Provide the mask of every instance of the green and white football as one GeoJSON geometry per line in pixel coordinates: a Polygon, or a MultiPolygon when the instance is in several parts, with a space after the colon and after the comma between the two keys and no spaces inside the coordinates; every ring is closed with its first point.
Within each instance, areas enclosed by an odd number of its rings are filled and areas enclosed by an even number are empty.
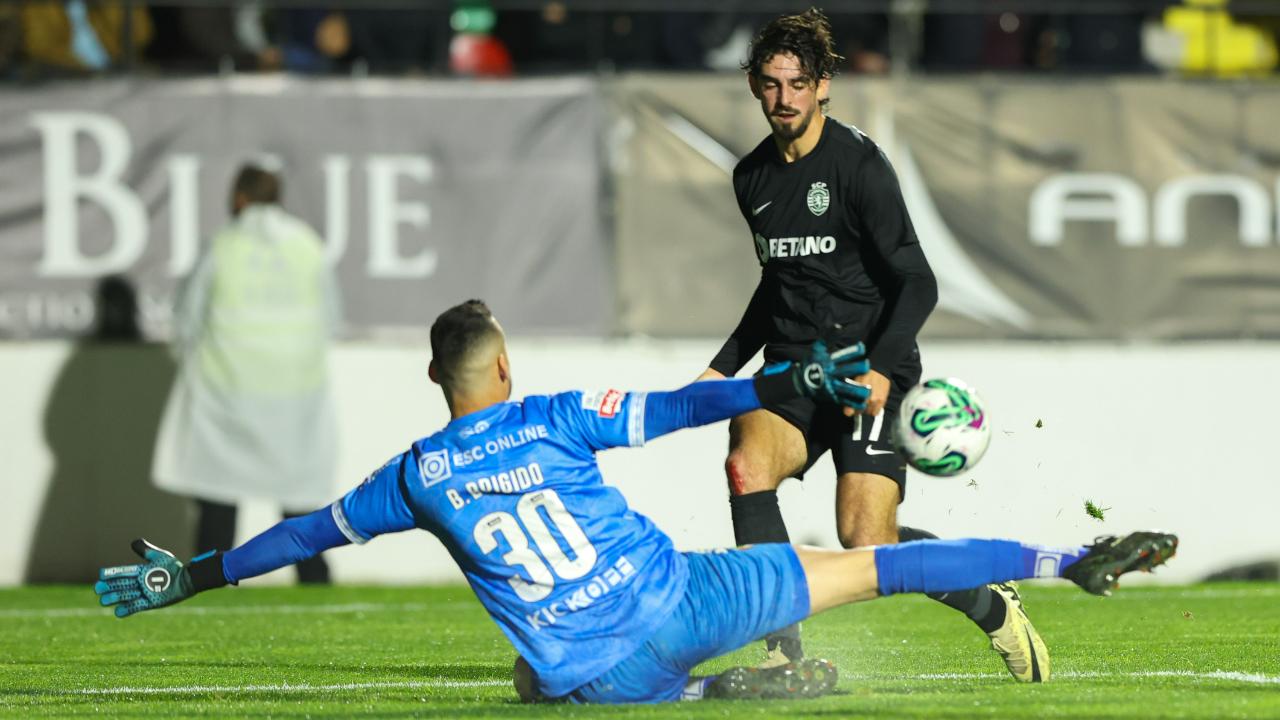
{"type": "Polygon", "coordinates": [[[990,441],[991,431],[983,402],[975,390],[956,377],[926,380],[907,393],[900,407],[895,429],[895,442],[908,463],[925,474],[940,476],[953,476],[973,468],[985,452],[990,441]]]}

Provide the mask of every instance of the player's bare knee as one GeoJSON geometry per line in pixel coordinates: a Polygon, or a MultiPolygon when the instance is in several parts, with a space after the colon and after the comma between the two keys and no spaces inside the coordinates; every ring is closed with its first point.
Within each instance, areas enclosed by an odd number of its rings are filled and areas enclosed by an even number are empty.
{"type": "Polygon", "coordinates": [[[731,494],[739,495],[776,489],[779,484],[778,480],[772,477],[764,465],[751,459],[747,454],[734,449],[730,453],[725,462],[725,471],[731,494]]]}

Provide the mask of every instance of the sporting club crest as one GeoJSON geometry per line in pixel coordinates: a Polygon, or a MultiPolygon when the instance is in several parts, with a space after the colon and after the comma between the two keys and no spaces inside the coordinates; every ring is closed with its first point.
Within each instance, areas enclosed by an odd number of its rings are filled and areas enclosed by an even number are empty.
{"type": "Polygon", "coordinates": [[[815,216],[819,216],[825,213],[829,206],[829,193],[825,182],[813,182],[809,190],[807,197],[807,205],[809,209],[815,216]]]}

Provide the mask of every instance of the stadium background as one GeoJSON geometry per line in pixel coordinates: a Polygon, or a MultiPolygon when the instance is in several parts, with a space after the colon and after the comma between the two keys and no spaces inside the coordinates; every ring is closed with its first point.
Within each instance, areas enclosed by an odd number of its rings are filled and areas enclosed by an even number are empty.
{"type": "MultiPolygon", "coordinates": [[[[793,6],[753,4],[748,12],[603,1],[587,5],[497,3],[493,28],[482,6],[428,5],[434,43],[415,75],[346,57],[317,74],[237,72],[232,56],[214,58],[213,72],[125,52],[100,72],[42,66],[16,54],[0,93],[0,228],[0,446],[7,499],[0,518],[0,584],[86,581],[98,566],[126,559],[126,542],[140,533],[187,556],[192,514],[186,502],[153,490],[147,477],[154,437],[173,371],[164,349],[172,290],[204,239],[225,220],[225,190],[239,162],[263,158],[284,170],[287,207],[321,229],[340,274],[349,329],[332,356],[342,442],[334,496],[448,417],[426,374],[425,328],[440,309],[470,296],[487,298],[510,332],[518,393],[597,387],[666,388],[694,378],[734,324],[758,276],[751,240],[734,204],[728,171],[767,131],[739,73],[711,67],[713,53],[733,55],[734,29],[793,6]],[[134,287],[145,344],[93,340],[103,278],[121,276],[134,287]],[[694,68],[653,50],[667,17],[730,29],[694,68]],[[466,45],[507,40],[515,77],[475,78],[508,70],[484,51],[467,62],[466,45]]],[[[833,84],[831,115],[865,129],[893,159],[922,242],[939,279],[941,302],[921,337],[927,374],[960,376],[983,391],[996,426],[992,449],[974,472],[948,481],[913,475],[901,519],[946,536],[997,534],[1061,544],[1135,527],[1166,526],[1184,537],[1179,559],[1158,579],[1189,582],[1221,567],[1280,556],[1271,518],[1280,494],[1268,459],[1280,362],[1280,93],[1266,76],[1276,63],[1265,3],[1231,3],[1230,12],[1198,3],[1101,2],[1054,15],[1053,2],[931,3],[888,13],[888,2],[849,2],[839,19],[884,18],[882,53],[889,71],[852,67],[833,84]],[[1019,40],[1022,56],[930,57],[940,32],[931,14],[1010,34],[1084,41],[1114,35],[1094,56],[1062,50],[1048,63],[1042,41],[1019,40]],[[1086,499],[1109,509],[1103,522],[1084,514],[1086,499]]],[[[717,425],[602,457],[606,475],[686,549],[723,545],[732,539],[722,474],[724,428],[717,425]]],[[[459,579],[441,546],[423,533],[331,552],[337,580],[410,583],[459,579]]],[[[782,506],[797,539],[834,546],[830,465],[825,459],[804,482],[784,485],[782,506]]],[[[239,527],[243,540],[275,519],[275,506],[249,501],[239,527]]],[[[151,22],[125,12],[117,29],[128,48],[151,22]]]]}

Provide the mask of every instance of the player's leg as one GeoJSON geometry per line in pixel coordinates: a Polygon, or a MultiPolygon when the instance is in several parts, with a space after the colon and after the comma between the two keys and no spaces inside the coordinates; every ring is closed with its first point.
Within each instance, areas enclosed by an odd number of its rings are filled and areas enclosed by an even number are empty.
{"type": "Polygon", "coordinates": [[[838,476],[836,491],[836,524],[838,537],[842,546],[846,548],[891,544],[899,542],[896,512],[900,497],[900,486],[892,479],[881,474],[845,472],[838,476]]]}
{"type": "MultiPolygon", "coordinates": [[[[720,554],[690,555],[689,601],[681,606],[689,614],[678,634],[667,636],[661,655],[689,670],[703,660],[731,650],[770,629],[836,606],[904,592],[952,592],[963,588],[1031,577],[1067,577],[1091,593],[1107,594],[1119,576],[1131,571],[1152,569],[1174,555],[1178,538],[1159,532],[1136,532],[1121,539],[1105,538],[1090,547],[1049,548],[1006,540],[938,540],[838,551],[804,547],[766,545],[720,554]]],[[[735,668],[700,684],[708,695],[726,697],[788,697],[822,694],[834,687],[835,668],[821,661],[806,660],[771,669],[735,668]]]]}
{"type": "MultiPolygon", "coordinates": [[[[1136,570],[1148,570],[1173,556],[1178,538],[1164,533],[1144,532],[1099,541],[1095,546],[1053,549],[1004,540],[923,541],[879,547],[837,551],[773,544],[713,553],[689,553],[686,594],[673,613],[637,651],[609,671],[559,700],[583,703],[648,703],[697,698],[715,689],[717,678],[690,679],[689,673],[699,663],[738,648],[774,630],[835,606],[903,592],[942,592],[995,582],[1032,577],[1067,577],[1092,593],[1108,594],[1121,574],[1136,570]]],[[[726,689],[744,692],[736,697],[799,697],[825,693],[835,685],[834,668],[817,660],[765,670],[746,669],[734,676],[747,684],[726,689]],[[822,668],[807,676],[798,671],[805,668],[822,668]]],[[[536,700],[536,682],[526,664],[516,662],[516,688],[523,699],[536,700]]]]}
{"type": "Polygon", "coordinates": [[[725,462],[725,470],[729,486],[737,545],[776,542],[786,542],[787,532],[776,503],[776,490],[784,479],[802,471],[808,458],[808,450],[803,432],[796,424],[769,410],[757,410],[735,418],[730,423],[729,453],[725,462]]]}
{"type": "MultiPolygon", "coordinates": [[[[906,464],[892,442],[892,430],[900,400],[896,392],[880,416],[857,416],[848,422],[848,430],[835,445],[833,455],[839,475],[837,483],[836,521],[839,539],[845,548],[936,538],[926,531],[897,527],[896,507],[905,496],[906,464]]],[[[993,584],[956,592],[933,593],[930,597],[963,613],[983,630],[1015,679],[1025,682],[1044,682],[1050,677],[1050,661],[1046,646],[1026,614],[1016,587],[1011,584],[993,584]]]]}
{"type": "MultiPolygon", "coordinates": [[[[736,418],[730,422],[730,447],[725,467],[729,485],[731,511],[736,545],[748,545],[791,542],[777,501],[777,489],[783,479],[799,473],[807,463],[810,451],[802,430],[815,409],[812,402],[802,398],[777,409],[780,414],[766,410],[758,410],[736,418]]],[[[782,629],[766,638],[767,665],[775,665],[803,657],[797,625],[782,629]]]]}
{"type": "MultiPolygon", "coordinates": [[[[993,648],[1002,658],[1012,676],[1021,682],[1045,682],[1051,675],[1050,657],[1046,645],[1027,615],[1016,584],[1011,582],[986,585],[965,591],[930,593],[930,597],[958,610],[975,622],[989,637],[993,648]]],[[[916,540],[937,539],[932,533],[914,528],[899,527],[899,538],[901,543],[916,540]]]]}
{"type": "Polygon", "coordinates": [[[1174,555],[1179,540],[1172,534],[1152,531],[1131,533],[1123,538],[1101,538],[1090,546],[1051,548],[1008,540],[924,540],[893,545],[837,551],[803,547],[794,550],[805,574],[811,615],[844,604],[901,593],[940,593],[1028,578],[1063,577],[1094,594],[1109,595],[1121,575],[1135,571],[1149,571],[1174,555]]]}
{"type": "Polygon", "coordinates": [[[817,421],[838,428],[832,449],[837,475],[836,502],[836,524],[838,537],[843,547],[849,548],[897,543],[898,539],[897,507],[905,496],[906,463],[891,442],[891,428],[899,398],[892,394],[889,402],[878,416],[856,415],[848,419],[834,409],[826,409],[817,421]]]}
{"type": "MultiPolygon", "coordinates": [[[[662,653],[688,672],[703,661],[724,654],[785,627],[793,627],[810,611],[806,578],[792,545],[768,544],[733,550],[707,553],[685,553],[689,564],[688,617],[681,633],[664,640],[662,653]]],[[[735,667],[711,677],[693,678],[686,684],[685,697],[761,699],[816,697],[833,691],[837,678],[835,666],[826,660],[806,658],[769,667],[735,667]]]]}

